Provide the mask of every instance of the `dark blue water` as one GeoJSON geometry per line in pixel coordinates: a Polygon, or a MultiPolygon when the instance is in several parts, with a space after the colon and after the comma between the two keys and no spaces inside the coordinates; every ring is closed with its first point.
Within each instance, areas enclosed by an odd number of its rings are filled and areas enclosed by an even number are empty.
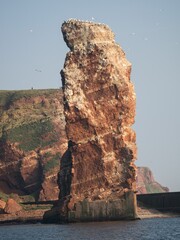
{"type": "Polygon", "coordinates": [[[82,223],[63,225],[45,225],[41,224],[17,225],[0,225],[0,240],[65,240],[122,240],[120,239],[127,240],[180,240],[180,218],[167,218],[165,219],[149,219],[134,221],[105,222],[91,223],[82,223]]]}

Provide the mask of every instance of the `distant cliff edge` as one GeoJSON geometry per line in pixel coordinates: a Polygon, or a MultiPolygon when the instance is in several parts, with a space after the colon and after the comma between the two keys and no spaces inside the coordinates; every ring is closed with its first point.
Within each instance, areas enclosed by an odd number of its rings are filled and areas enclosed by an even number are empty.
{"type": "Polygon", "coordinates": [[[169,192],[169,189],[166,187],[164,187],[156,181],[155,180],[152,171],[147,167],[138,167],[137,170],[137,180],[136,178],[137,186],[137,190],[138,194],[153,193],[169,192]]]}

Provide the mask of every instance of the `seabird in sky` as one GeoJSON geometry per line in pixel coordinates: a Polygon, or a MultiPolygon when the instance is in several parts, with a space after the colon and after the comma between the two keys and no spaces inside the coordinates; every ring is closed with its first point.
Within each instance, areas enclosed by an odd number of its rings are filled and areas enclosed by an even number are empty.
{"type": "Polygon", "coordinates": [[[43,71],[39,69],[35,69],[36,72],[41,72],[43,71]]]}

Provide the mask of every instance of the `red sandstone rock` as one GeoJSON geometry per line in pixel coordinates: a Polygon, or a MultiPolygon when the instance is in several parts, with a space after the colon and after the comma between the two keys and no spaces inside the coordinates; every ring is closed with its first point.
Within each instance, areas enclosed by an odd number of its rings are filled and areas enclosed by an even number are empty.
{"type": "Polygon", "coordinates": [[[4,209],[4,212],[10,214],[16,213],[22,210],[22,207],[13,199],[9,198],[7,202],[6,201],[6,205],[4,209]]]}
{"type": "Polygon", "coordinates": [[[31,91],[23,91],[9,92],[7,99],[1,94],[0,99],[6,99],[5,106],[0,106],[0,191],[7,194],[16,193],[20,195],[36,194],[36,200],[56,200],[58,197],[57,174],[59,167],[59,156],[63,154],[67,147],[67,140],[65,132],[65,125],[63,103],[63,97],[62,90],[35,90],[31,91]],[[35,135],[38,139],[34,138],[34,133],[38,132],[43,126],[43,122],[48,121],[53,128],[51,131],[35,135]],[[26,134],[22,133],[22,128],[24,125],[26,129],[30,128],[32,123],[36,123],[40,123],[31,131],[32,134],[26,134]],[[22,147],[23,142],[26,142],[26,148],[30,144],[30,150],[22,147]],[[13,101],[8,102],[8,99],[13,99],[14,94],[16,96],[13,101]]]}
{"type": "Polygon", "coordinates": [[[6,205],[6,202],[5,202],[1,200],[0,201],[0,213],[3,211],[6,205]]]}
{"type": "Polygon", "coordinates": [[[44,177],[44,180],[41,186],[42,189],[41,189],[39,197],[39,201],[40,201],[57,200],[58,198],[59,193],[59,189],[57,185],[57,173],[58,169],[57,168],[53,170],[53,174],[46,177],[44,177]]]}
{"type": "MultiPolygon", "coordinates": [[[[8,110],[1,110],[0,123],[0,132],[3,125],[3,117],[5,125],[8,122],[13,125],[17,122],[26,122],[26,116],[33,116],[33,121],[35,121],[36,117],[43,117],[39,114],[45,111],[49,118],[51,118],[54,125],[56,133],[59,137],[58,142],[45,148],[36,149],[33,151],[26,152],[26,153],[19,149],[19,143],[3,142],[1,136],[0,139],[0,180],[0,191],[9,194],[14,193],[13,197],[18,203],[19,199],[15,198],[15,192],[20,195],[31,194],[40,189],[39,199],[40,201],[51,200],[57,200],[59,191],[57,184],[57,172],[59,169],[59,164],[45,173],[43,173],[43,169],[51,160],[51,156],[47,158],[47,153],[51,153],[55,156],[59,151],[62,155],[66,148],[66,144],[67,140],[65,134],[65,126],[63,112],[63,98],[62,91],[57,91],[51,96],[42,96],[41,93],[36,94],[36,97],[25,98],[23,97],[11,103],[8,110]],[[17,116],[16,120],[9,117],[13,116],[17,116]],[[49,110],[54,108],[54,112],[49,110]],[[43,105],[39,104],[43,101],[43,105]]],[[[137,190],[139,193],[167,191],[167,189],[158,184],[152,177],[152,173],[144,168],[138,168],[137,175],[137,190]]],[[[95,199],[101,199],[101,195],[97,195],[95,199]]],[[[24,135],[23,141],[26,141],[26,135],[24,135]]],[[[8,130],[4,133],[8,134],[8,130]]],[[[75,171],[73,167],[71,171],[75,171]]],[[[68,206],[72,206],[71,202],[68,206]]],[[[0,97],[2,97],[1,92],[0,97]]]]}
{"type": "Polygon", "coordinates": [[[152,193],[168,192],[170,190],[166,187],[164,187],[156,181],[155,180],[152,171],[147,167],[138,167],[137,170],[137,191],[139,194],[152,193]]]}
{"type": "Polygon", "coordinates": [[[66,131],[68,139],[72,141],[72,146],[67,150],[71,152],[68,162],[64,167],[61,166],[62,183],[61,188],[67,178],[70,185],[63,191],[61,191],[61,198],[70,194],[72,198],[71,201],[75,204],[70,204],[72,210],[76,203],[85,199],[89,201],[102,200],[114,200],[124,198],[126,192],[134,192],[136,189],[136,181],[135,183],[136,169],[134,163],[136,156],[136,136],[130,125],[134,123],[136,99],[133,85],[130,80],[131,65],[127,60],[123,51],[119,45],[114,42],[114,35],[108,26],[101,24],[73,20],[69,20],[62,25],[62,32],[65,40],[71,51],[67,54],[64,68],[61,73],[62,77],[64,96],[64,102],[66,125],[66,131]]]}

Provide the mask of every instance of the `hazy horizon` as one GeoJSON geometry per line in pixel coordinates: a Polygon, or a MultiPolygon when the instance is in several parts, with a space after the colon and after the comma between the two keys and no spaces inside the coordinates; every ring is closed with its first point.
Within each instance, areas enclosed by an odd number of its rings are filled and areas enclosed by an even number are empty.
{"type": "Polygon", "coordinates": [[[74,18],[103,23],[107,24],[115,34],[116,41],[122,48],[125,51],[127,59],[132,63],[132,69],[131,80],[135,86],[137,98],[137,105],[136,122],[134,126],[137,136],[138,158],[135,165],[148,167],[153,171],[155,179],[161,184],[170,188],[171,191],[180,191],[179,157],[180,137],[180,110],[178,106],[180,102],[180,93],[179,95],[180,83],[178,80],[180,65],[179,57],[180,55],[180,30],[179,26],[180,20],[180,0],[153,0],[149,1],[141,0],[116,0],[112,1],[92,0],[63,1],[55,0],[21,1],[23,0],[0,0],[0,27],[1,31],[0,44],[0,49],[1,53],[0,58],[1,69],[0,74],[0,90],[9,90],[38,89],[61,88],[61,78],[59,73],[63,66],[66,54],[69,50],[64,42],[60,28],[62,23],[70,18],[74,18]]]}

